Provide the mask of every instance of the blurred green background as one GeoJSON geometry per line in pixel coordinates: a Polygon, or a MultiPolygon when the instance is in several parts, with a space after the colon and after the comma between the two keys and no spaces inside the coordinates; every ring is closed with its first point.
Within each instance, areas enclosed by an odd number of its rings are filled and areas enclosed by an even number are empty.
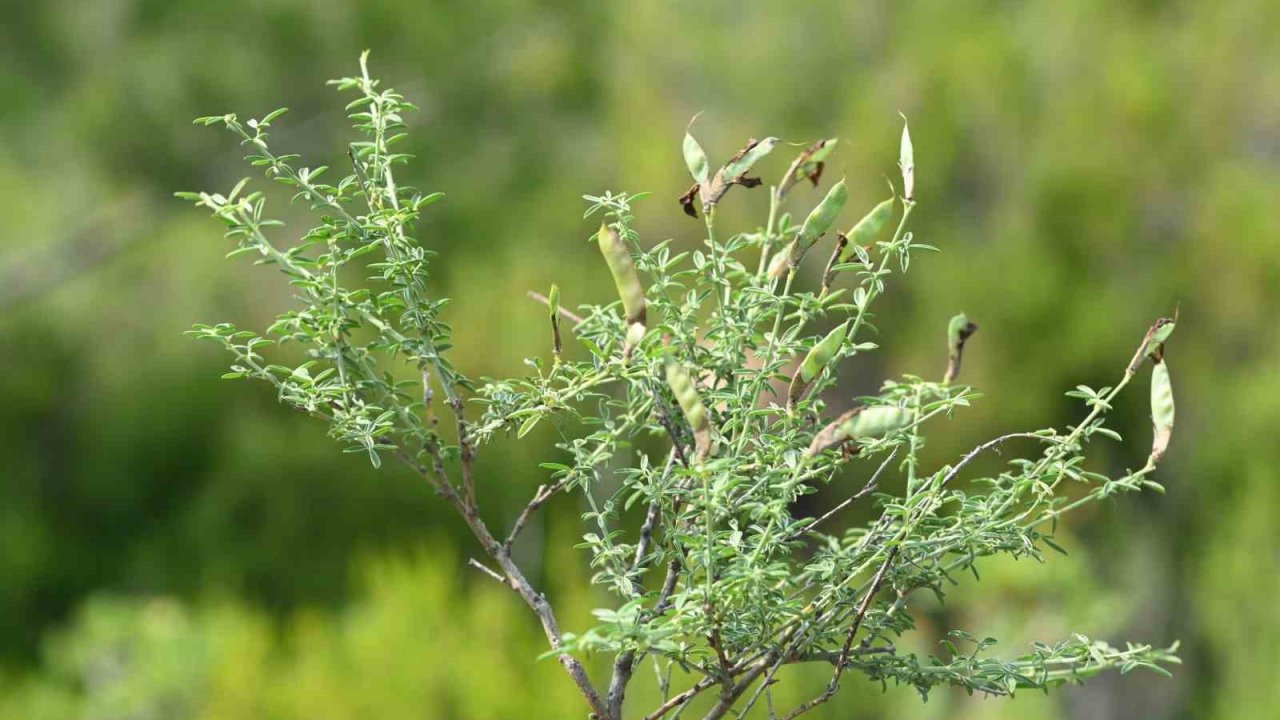
{"type": "MultiPolygon", "coordinates": [[[[983,327],[966,356],[966,379],[987,395],[929,447],[938,463],[999,432],[1070,423],[1081,415],[1065,389],[1112,384],[1150,321],[1180,305],[1181,321],[1169,352],[1179,401],[1179,427],[1159,474],[1169,494],[1133,496],[1071,518],[1061,532],[1070,556],[1045,565],[988,563],[983,584],[960,587],[946,608],[922,609],[923,647],[950,626],[1000,637],[1005,654],[1074,631],[1114,641],[1183,642],[1184,663],[1172,681],[1139,674],[1006,702],[877,686],[852,677],[821,718],[1263,718],[1280,708],[1280,361],[1280,332],[1269,318],[1280,297],[1280,3],[1242,0],[1207,2],[634,2],[239,0],[50,0],[7,4],[0,28],[0,610],[0,718],[581,718],[584,708],[554,663],[534,660],[543,647],[535,621],[517,601],[463,564],[476,548],[420,482],[337,450],[319,424],[278,407],[267,387],[217,381],[226,357],[181,335],[196,320],[264,327],[290,296],[273,271],[226,260],[217,224],[171,197],[173,190],[225,190],[247,172],[229,135],[189,124],[196,115],[292,108],[275,133],[281,148],[339,168],[348,136],[340,100],[323,81],[355,72],[358,52],[371,47],[374,72],[415,100],[410,183],[449,194],[421,226],[422,241],[441,253],[434,281],[454,302],[455,363],[473,376],[520,374],[522,358],[546,353],[542,314],[522,294],[559,281],[569,304],[609,300],[608,278],[586,239],[582,192],[655,191],[637,206],[645,239],[695,241],[702,227],[681,215],[673,198],[687,186],[678,139],[695,112],[702,144],[721,162],[748,137],[842,138],[828,177],[848,176],[855,208],[870,208],[895,170],[898,110],[910,116],[917,157],[916,237],[944,252],[920,257],[881,308],[882,347],[860,390],[898,373],[940,373],[945,319],[963,309],[983,327]]],[[[595,603],[575,541],[578,507],[561,498],[526,538],[522,559],[563,608],[562,625],[584,630],[595,603]]],[[[486,451],[481,494],[491,523],[507,523],[547,472],[536,467],[548,437],[535,435],[486,451]]],[[[1130,444],[1094,447],[1093,463],[1113,471],[1142,464],[1150,431],[1144,391],[1124,395],[1115,415],[1130,444]]],[[[763,195],[731,194],[725,210],[745,230],[761,222],[763,195]]],[[[802,213],[819,196],[797,191],[791,209],[802,213]]],[[[823,681],[799,677],[792,698],[823,681]]]]}

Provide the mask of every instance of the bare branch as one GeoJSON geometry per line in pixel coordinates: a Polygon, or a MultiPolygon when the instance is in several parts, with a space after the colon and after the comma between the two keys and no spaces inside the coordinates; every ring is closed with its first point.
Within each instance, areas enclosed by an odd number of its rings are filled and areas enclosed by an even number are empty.
{"type": "Polygon", "coordinates": [[[533,514],[555,494],[565,487],[569,480],[568,476],[550,485],[543,485],[539,486],[533,497],[519,515],[514,523],[510,532],[503,544],[504,548],[509,551],[517,538],[522,531],[533,514]]]}
{"type": "Polygon", "coordinates": [[[782,720],[790,720],[828,701],[838,689],[840,679],[849,661],[854,640],[869,609],[899,551],[900,545],[895,545],[884,560],[862,600],[848,632],[843,646],[835,662],[835,670],[827,686],[820,695],[804,703],[795,710],[785,716],[782,720]]]}
{"type": "Polygon", "coordinates": [[[471,566],[481,571],[493,579],[505,586],[510,587],[508,580],[484,564],[473,558],[469,558],[467,563],[471,566]]]}

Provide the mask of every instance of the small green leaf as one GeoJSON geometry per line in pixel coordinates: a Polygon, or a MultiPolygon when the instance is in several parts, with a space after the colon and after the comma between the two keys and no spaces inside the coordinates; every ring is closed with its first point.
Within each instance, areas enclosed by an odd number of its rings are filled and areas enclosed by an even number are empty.
{"type": "Polygon", "coordinates": [[[541,414],[533,414],[524,421],[520,426],[517,432],[517,438],[523,438],[537,425],[541,418],[541,414]]]}

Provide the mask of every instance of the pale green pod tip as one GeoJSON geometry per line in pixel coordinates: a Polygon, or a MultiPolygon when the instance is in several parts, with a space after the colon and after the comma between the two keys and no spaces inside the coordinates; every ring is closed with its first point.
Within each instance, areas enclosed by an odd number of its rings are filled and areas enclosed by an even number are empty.
{"type": "Polygon", "coordinates": [[[960,344],[960,335],[969,324],[969,316],[962,313],[953,317],[947,325],[947,346],[954,347],[960,344]]]}
{"type": "Polygon", "coordinates": [[[554,318],[558,317],[560,298],[560,290],[557,284],[552,283],[548,295],[548,304],[550,316],[554,318]]]}
{"type": "Polygon", "coordinates": [[[625,338],[625,347],[629,353],[630,349],[638,346],[643,339],[646,332],[646,328],[644,324],[635,321],[628,326],[625,338]]]}
{"type": "Polygon", "coordinates": [[[978,326],[970,321],[964,313],[960,313],[951,318],[948,325],[948,365],[943,381],[943,385],[949,385],[957,378],[960,371],[963,351],[967,340],[977,331],[978,326]]]}
{"type": "Polygon", "coordinates": [[[962,313],[952,316],[948,326],[948,346],[953,350],[962,345],[975,328],[968,318],[966,314],[962,313]]]}

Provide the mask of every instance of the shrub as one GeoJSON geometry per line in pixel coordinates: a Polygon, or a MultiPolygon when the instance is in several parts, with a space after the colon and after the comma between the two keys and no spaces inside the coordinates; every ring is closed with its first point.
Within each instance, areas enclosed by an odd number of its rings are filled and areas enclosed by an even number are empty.
{"type": "Polygon", "coordinates": [[[526,378],[474,381],[449,364],[450,330],[427,280],[435,254],[414,238],[413,223],[441,195],[398,184],[394,172],[410,158],[396,150],[411,103],[370,77],[363,56],[360,75],[333,82],[356,96],[347,109],[362,138],[348,149],[351,172],[329,185],[324,168],[273,151],[267,134],[284,110],[253,121],[226,114],[196,121],[229,129],[249,150],[248,160],[313,208],[318,224],[293,244],[277,246],[263,196],[242,182],[226,194],[180,193],[226,223],[235,251],[274,265],[288,277],[301,299],[262,335],[226,324],[196,326],[193,334],[219,342],[235,355],[228,379],[253,378],[273,384],[282,402],[327,421],[333,438],[379,465],[388,456],[411,466],[464,519],[486,557],[474,566],[519,595],[539,619],[550,648],[598,719],[621,719],[633,674],[642,663],[653,664],[665,700],[645,717],[676,715],[705,692],[709,720],[766,703],[772,716],[794,717],[832,698],[848,671],[928,691],[945,684],[996,696],[1078,680],[1108,669],[1162,668],[1176,648],[1116,647],[1077,634],[1006,661],[989,655],[992,639],[952,630],[943,657],[923,658],[897,649],[896,638],[913,630],[912,597],[923,590],[938,595],[993,554],[1044,559],[1061,515],[1119,493],[1160,487],[1151,477],[1173,430],[1173,398],[1163,351],[1175,324],[1164,318],[1151,327],[1114,387],[1073,389],[1087,413],[1075,427],[1010,433],[981,444],[953,463],[931,469],[920,459],[927,433],[978,397],[958,380],[965,345],[977,328],[961,313],[946,327],[945,373],[936,381],[912,374],[885,381],[877,394],[850,402],[831,392],[850,358],[878,349],[864,337],[877,319],[871,310],[894,278],[929,250],[906,229],[914,208],[914,149],[905,125],[899,155],[901,183],[846,232],[836,232],[849,194],[842,179],[801,219],[783,208],[807,184],[819,186],[834,138],[807,146],[767,190],[767,220],[755,231],[729,233],[716,226],[717,207],[724,195],[766,185],[752,173],[780,144],[776,137],[750,141],[718,170],[689,132],[682,148],[694,183],[679,201],[705,234],[699,249],[641,243],[632,206],[640,196],[622,192],[587,197],[586,217],[601,223],[592,236],[618,289],[618,302],[567,309],[556,285],[546,296],[549,359],[533,359],[526,378]],[[542,505],[566,493],[586,502],[583,542],[597,583],[613,600],[589,632],[563,633],[554,609],[516,561],[511,550],[542,505]],[[544,422],[560,430],[556,460],[541,465],[552,474],[505,533],[495,533],[483,515],[472,472],[478,451],[502,435],[522,437],[544,422]],[[1120,437],[1105,426],[1106,413],[1149,358],[1152,364],[1153,447],[1144,467],[1113,478],[1085,469],[1085,452],[1091,439],[1120,437]],[[791,709],[775,709],[772,689],[782,667],[799,663],[829,663],[830,680],[819,694],[791,709]],[[796,502],[823,484],[853,487],[845,499],[812,518],[796,502]],[[1019,446],[1027,450],[993,477],[971,477],[970,464],[986,452],[1019,446]],[[866,525],[839,531],[837,515],[859,502],[874,504],[879,516],[866,525]],[[580,658],[590,652],[613,658],[608,683],[593,683],[580,658]],[[296,365],[266,359],[268,348],[289,343],[308,355],[296,365]],[[812,288],[801,268],[815,259],[824,269],[812,288]],[[643,452],[655,436],[666,439],[660,453],[643,452]]]}

